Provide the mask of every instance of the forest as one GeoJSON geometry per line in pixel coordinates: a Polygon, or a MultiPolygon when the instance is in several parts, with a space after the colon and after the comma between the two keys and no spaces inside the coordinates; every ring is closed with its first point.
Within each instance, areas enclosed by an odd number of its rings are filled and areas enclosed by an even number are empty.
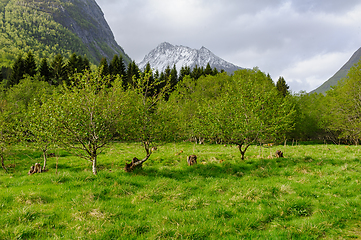
{"type": "Polygon", "coordinates": [[[355,65],[350,71],[347,78],[327,92],[326,96],[321,94],[291,93],[284,78],[280,77],[276,83],[266,74],[257,68],[240,70],[231,75],[210,68],[196,67],[192,70],[184,66],[178,74],[175,67],[168,67],[164,72],[152,71],[150,64],[142,72],[133,61],[126,67],[122,58],[116,55],[109,63],[104,57],[98,66],[91,65],[85,56],[74,54],[68,59],[59,54],[50,60],[45,57],[37,63],[31,51],[24,56],[19,55],[11,67],[2,67],[0,131],[1,160],[2,166],[6,171],[5,160],[12,146],[22,142],[31,143],[34,148],[42,149],[44,156],[43,170],[46,169],[47,149],[57,147],[65,149],[91,162],[93,174],[97,174],[97,157],[111,141],[132,142],[140,142],[144,148],[144,159],[132,161],[126,170],[130,171],[141,166],[150,157],[153,148],[162,143],[192,141],[199,143],[230,144],[236,145],[243,160],[250,145],[284,144],[288,142],[305,141],[340,144],[358,144],[360,137],[360,123],[359,118],[361,69],[361,64],[355,65]]]}

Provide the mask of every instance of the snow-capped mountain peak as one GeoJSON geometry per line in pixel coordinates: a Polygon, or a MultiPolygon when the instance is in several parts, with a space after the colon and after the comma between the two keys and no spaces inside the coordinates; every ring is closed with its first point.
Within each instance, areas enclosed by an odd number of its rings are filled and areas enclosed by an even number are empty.
{"type": "Polygon", "coordinates": [[[198,50],[183,46],[175,46],[167,42],[162,42],[164,43],[159,44],[156,48],[149,52],[139,64],[140,69],[144,69],[148,62],[152,68],[162,73],[169,65],[171,68],[175,65],[178,71],[184,66],[189,66],[192,70],[196,65],[199,67],[206,67],[208,62],[212,68],[217,68],[219,71],[223,69],[227,72],[232,73],[236,70],[241,68],[222,59],[218,57],[205,47],[203,46],[198,50]]]}

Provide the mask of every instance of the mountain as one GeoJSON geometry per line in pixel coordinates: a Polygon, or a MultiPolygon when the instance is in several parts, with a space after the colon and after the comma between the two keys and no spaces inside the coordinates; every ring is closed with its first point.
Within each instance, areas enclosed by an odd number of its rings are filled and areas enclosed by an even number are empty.
{"type": "Polygon", "coordinates": [[[183,46],[175,46],[167,42],[163,42],[145,56],[143,60],[138,64],[140,69],[144,69],[148,62],[152,68],[162,72],[169,66],[172,68],[175,65],[178,71],[180,70],[182,66],[189,66],[192,70],[196,65],[199,67],[206,67],[208,62],[212,68],[216,68],[220,71],[222,69],[229,73],[232,73],[236,70],[241,68],[222,59],[211,52],[211,51],[204,47],[198,50],[183,46]]]}
{"type": "Polygon", "coordinates": [[[332,88],[330,87],[333,86],[337,85],[339,80],[345,78],[347,75],[349,71],[354,65],[360,61],[361,57],[361,48],[359,48],[352,56],[346,64],[344,64],[342,68],[338,71],[329,79],[325,82],[319,87],[311,92],[312,93],[324,93],[328,90],[332,88]]]}
{"type": "Polygon", "coordinates": [[[9,65],[16,57],[20,53],[25,53],[32,49],[35,56],[39,58],[46,57],[50,58],[59,53],[67,57],[74,52],[80,55],[86,55],[92,63],[99,63],[102,57],[112,59],[115,54],[122,55],[125,61],[129,63],[130,59],[124,51],[116,42],[112,32],[104,17],[105,16],[95,0],[1,0],[0,5],[0,65],[9,65]]]}

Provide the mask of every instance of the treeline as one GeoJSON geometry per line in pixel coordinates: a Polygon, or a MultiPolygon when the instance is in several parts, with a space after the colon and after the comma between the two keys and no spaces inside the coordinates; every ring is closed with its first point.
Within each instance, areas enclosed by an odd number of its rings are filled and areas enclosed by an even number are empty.
{"type": "MultiPolygon", "coordinates": [[[[24,56],[23,54],[19,54],[12,66],[8,67],[4,66],[1,68],[0,81],[4,81],[4,85],[8,88],[19,83],[20,80],[27,76],[36,77],[40,80],[56,86],[60,85],[64,83],[70,85],[69,79],[76,73],[82,73],[86,70],[89,71],[97,69],[94,65],[91,69],[91,65],[89,59],[85,56],[78,55],[74,52],[69,59],[65,59],[61,54],[57,54],[53,59],[43,58],[37,63],[33,53],[30,51],[24,56]]],[[[175,64],[171,69],[169,65],[164,72],[159,72],[157,69],[154,74],[149,62],[143,72],[141,71],[135,62],[131,62],[126,66],[122,56],[114,55],[113,59],[108,62],[107,58],[102,58],[97,68],[102,77],[108,76],[109,74],[111,80],[118,76],[122,77],[124,87],[133,86],[136,84],[134,79],[138,79],[142,74],[151,72],[152,74],[150,81],[159,82],[165,82],[166,79],[170,81],[171,87],[173,90],[177,83],[182,80],[185,76],[190,76],[194,79],[198,79],[202,76],[210,75],[215,76],[220,72],[215,68],[213,70],[208,63],[206,68],[196,66],[192,69],[187,66],[183,66],[178,74],[175,64]]]]}
{"type": "Polygon", "coordinates": [[[23,141],[44,152],[44,169],[46,169],[46,156],[49,148],[62,147],[91,162],[93,173],[97,174],[97,157],[107,144],[114,140],[125,141],[137,141],[143,144],[145,152],[141,160],[135,157],[124,169],[129,172],[141,165],[151,157],[152,148],[161,142],[190,141],[237,145],[243,160],[250,145],[254,144],[261,145],[268,143],[284,143],[291,140],[315,140],[357,144],[361,137],[360,114],[361,63],[351,69],[347,78],[325,95],[300,93],[291,94],[284,78],[280,77],[276,84],[270,76],[256,68],[239,70],[230,75],[224,72],[219,72],[209,67],[190,69],[184,66],[179,74],[175,68],[168,67],[164,72],[153,72],[149,64],[142,72],[133,61],[126,68],[121,57],[116,56],[109,62],[104,58],[97,67],[89,65],[87,59],[74,54],[66,61],[59,55],[48,64],[46,59],[36,63],[30,51],[24,58],[20,56],[13,66],[9,79],[2,82],[0,94],[0,154],[3,168],[6,169],[4,159],[13,144],[23,141]],[[57,74],[60,65],[66,75],[57,74]]]}
{"type": "Polygon", "coordinates": [[[86,56],[83,57],[74,53],[70,57],[67,61],[61,54],[56,55],[50,62],[48,58],[42,58],[40,62],[36,62],[34,55],[31,50],[24,56],[20,53],[11,67],[12,68],[3,66],[1,69],[1,80],[6,88],[12,87],[20,82],[20,80],[28,76],[31,77],[35,77],[50,84],[56,86],[65,83],[69,85],[69,78],[76,73],[81,73],[86,70],[90,70],[90,63],[86,56]]]}

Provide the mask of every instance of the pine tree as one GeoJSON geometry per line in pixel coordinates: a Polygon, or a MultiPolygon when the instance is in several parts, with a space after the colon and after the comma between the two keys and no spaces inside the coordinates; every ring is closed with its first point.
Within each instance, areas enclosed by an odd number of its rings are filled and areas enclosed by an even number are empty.
{"type": "Polygon", "coordinates": [[[174,65],[170,73],[170,91],[172,92],[175,88],[178,82],[178,74],[175,64],[174,65]]]}
{"type": "Polygon", "coordinates": [[[149,96],[153,96],[157,93],[158,89],[154,86],[155,84],[155,79],[153,74],[153,70],[152,70],[150,65],[149,62],[148,62],[144,70],[143,77],[147,75],[149,76],[148,83],[147,85],[151,87],[148,89],[144,89],[144,91],[147,91],[146,95],[149,96]]]}
{"type": "Polygon", "coordinates": [[[281,76],[281,78],[280,76],[276,84],[276,86],[277,90],[281,93],[280,94],[285,97],[286,96],[289,94],[290,94],[289,91],[289,87],[286,83],[285,79],[281,76]]]}
{"type": "Polygon", "coordinates": [[[44,81],[49,82],[47,83],[51,83],[51,76],[52,72],[48,63],[47,59],[45,58],[44,57],[41,61],[39,69],[40,76],[43,77],[44,81]]]}
{"type": "Polygon", "coordinates": [[[204,71],[203,67],[200,68],[196,65],[193,69],[192,74],[191,72],[191,77],[196,80],[200,78],[203,74],[204,76],[204,71]]]}
{"type": "Polygon", "coordinates": [[[191,74],[191,72],[190,67],[186,66],[182,66],[181,70],[180,71],[178,82],[179,80],[179,82],[183,80],[184,77],[188,75],[189,77],[191,74]]]}
{"type": "Polygon", "coordinates": [[[212,75],[213,73],[212,69],[209,63],[207,63],[207,65],[204,71],[204,74],[207,75],[212,75]]]}
{"type": "Polygon", "coordinates": [[[24,66],[25,64],[21,54],[19,54],[16,60],[13,65],[11,75],[6,85],[8,87],[10,87],[19,83],[20,79],[22,79],[25,72],[24,66]]]}
{"type": "Polygon", "coordinates": [[[86,70],[90,70],[90,62],[88,58],[87,58],[85,54],[83,58],[82,56],[82,71],[84,72],[86,70]]]}
{"type": "Polygon", "coordinates": [[[1,69],[0,82],[2,82],[4,80],[10,79],[9,78],[11,74],[11,68],[2,66],[1,69]]]}
{"type": "Polygon", "coordinates": [[[110,74],[109,70],[109,66],[106,58],[102,58],[98,67],[98,68],[100,71],[101,76],[104,77],[109,75],[110,74]]]}
{"type": "Polygon", "coordinates": [[[119,76],[124,76],[126,75],[126,71],[124,63],[123,58],[122,56],[114,55],[114,56],[112,60],[109,65],[109,73],[114,76],[118,75],[119,73],[119,76]]]}
{"type": "Polygon", "coordinates": [[[136,87],[136,82],[133,82],[133,78],[138,79],[140,78],[140,70],[138,66],[136,65],[135,61],[133,61],[129,63],[126,75],[126,82],[125,80],[126,85],[125,85],[126,87],[130,85],[130,86],[135,87],[136,87]]]}
{"type": "Polygon", "coordinates": [[[212,74],[214,76],[215,76],[220,73],[219,72],[217,69],[217,68],[214,68],[212,74]]]}
{"type": "Polygon", "coordinates": [[[57,54],[51,64],[52,69],[53,71],[52,75],[53,77],[51,80],[50,84],[53,85],[58,85],[62,83],[64,81],[68,81],[68,75],[66,67],[66,65],[64,62],[63,56],[61,54],[57,54]]]}
{"type": "Polygon", "coordinates": [[[270,75],[269,72],[266,77],[269,83],[270,83],[274,84],[273,80],[270,75]]]}
{"type": "Polygon", "coordinates": [[[33,54],[32,51],[29,51],[24,61],[24,74],[28,74],[30,76],[35,76],[36,72],[36,68],[37,68],[35,59],[33,54]]]}
{"type": "Polygon", "coordinates": [[[82,70],[82,60],[81,56],[77,56],[74,52],[70,57],[67,64],[67,69],[70,76],[74,75],[75,73],[83,71],[82,70]]]}

